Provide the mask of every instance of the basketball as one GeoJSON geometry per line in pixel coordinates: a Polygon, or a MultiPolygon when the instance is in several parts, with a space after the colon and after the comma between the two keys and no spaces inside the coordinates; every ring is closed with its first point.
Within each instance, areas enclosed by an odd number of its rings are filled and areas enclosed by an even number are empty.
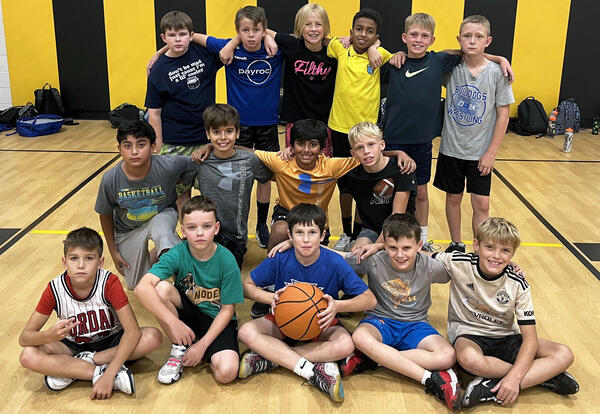
{"type": "Polygon", "coordinates": [[[323,298],[323,292],[317,287],[307,283],[296,283],[288,286],[280,295],[274,311],[275,320],[277,325],[285,336],[298,340],[310,340],[318,336],[321,332],[318,323],[317,314],[327,308],[328,304],[327,300],[323,298]]]}

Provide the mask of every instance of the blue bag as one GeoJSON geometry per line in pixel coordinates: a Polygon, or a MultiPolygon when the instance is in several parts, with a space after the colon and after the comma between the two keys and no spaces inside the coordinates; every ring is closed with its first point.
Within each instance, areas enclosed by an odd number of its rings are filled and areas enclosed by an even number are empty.
{"type": "Polygon", "coordinates": [[[60,116],[52,114],[43,114],[30,118],[22,118],[17,120],[16,130],[19,135],[26,137],[33,137],[51,134],[59,132],[65,120],[60,116]]]}

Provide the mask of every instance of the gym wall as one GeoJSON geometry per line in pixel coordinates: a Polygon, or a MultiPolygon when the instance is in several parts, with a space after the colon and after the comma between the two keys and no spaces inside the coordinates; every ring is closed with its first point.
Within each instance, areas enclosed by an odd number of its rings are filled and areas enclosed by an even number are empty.
{"type": "MultiPolygon", "coordinates": [[[[13,105],[23,104],[33,99],[33,91],[47,82],[59,88],[72,114],[78,118],[104,119],[110,109],[126,101],[143,107],[146,85],[145,67],[151,55],[162,44],[158,27],[161,15],[177,8],[186,12],[193,18],[195,30],[219,37],[230,37],[235,34],[234,16],[237,9],[246,5],[258,5],[266,9],[270,29],[287,33],[292,33],[294,14],[307,0],[259,0],[252,2],[237,0],[32,0],[26,1],[2,0],[11,92],[13,105]]],[[[600,37],[600,25],[596,24],[600,11],[600,2],[593,0],[559,0],[551,3],[538,0],[320,0],[330,16],[333,36],[348,35],[354,13],[365,6],[381,12],[384,21],[381,36],[382,43],[390,52],[403,49],[401,38],[406,16],[413,12],[427,12],[436,19],[436,40],[432,48],[437,51],[458,46],[456,39],[460,22],[466,15],[483,14],[491,20],[493,41],[487,51],[505,56],[511,61],[517,78],[513,86],[517,103],[531,94],[541,101],[548,113],[562,99],[573,97],[581,107],[583,120],[589,120],[600,111],[600,100],[597,96],[595,69],[600,63],[595,43],[600,37]]],[[[224,70],[218,74],[217,101],[226,101],[224,70]]]]}

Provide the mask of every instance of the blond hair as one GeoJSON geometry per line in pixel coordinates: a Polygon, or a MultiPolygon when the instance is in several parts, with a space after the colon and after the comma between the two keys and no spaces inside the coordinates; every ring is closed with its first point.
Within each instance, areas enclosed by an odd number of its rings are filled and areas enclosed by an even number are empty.
{"type": "Polygon", "coordinates": [[[405,33],[408,33],[410,28],[414,26],[420,26],[426,30],[431,32],[432,37],[434,35],[435,27],[435,22],[434,18],[430,15],[425,13],[415,13],[408,16],[405,20],[405,33]]]}
{"type": "Polygon", "coordinates": [[[491,28],[489,20],[484,16],[480,15],[473,15],[465,18],[462,22],[459,29],[459,36],[462,32],[462,30],[465,24],[479,24],[483,26],[486,30],[487,31],[487,35],[490,36],[491,34],[491,28]]]}
{"type": "Polygon", "coordinates": [[[480,243],[487,241],[493,241],[502,244],[511,246],[516,250],[520,245],[520,237],[519,232],[515,225],[503,218],[499,217],[490,217],[478,225],[476,232],[476,240],[480,243]]]}
{"type": "Polygon", "coordinates": [[[294,31],[294,36],[298,38],[302,38],[303,29],[311,14],[314,12],[321,22],[323,26],[323,33],[326,38],[330,33],[330,24],[327,12],[321,5],[314,3],[308,3],[299,9],[295,16],[294,31]]]}
{"type": "Polygon", "coordinates": [[[353,126],[350,130],[348,134],[349,143],[351,147],[354,147],[359,140],[361,136],[373,137],[377,138],[382,139],[382,131],[377,125],[367,121],[364,121],[360,123],[353,126]]]}

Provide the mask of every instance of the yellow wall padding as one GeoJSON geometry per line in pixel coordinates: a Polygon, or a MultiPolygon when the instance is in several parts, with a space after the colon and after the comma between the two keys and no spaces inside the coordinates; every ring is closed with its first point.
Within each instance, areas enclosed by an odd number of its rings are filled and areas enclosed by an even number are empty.
{"type": "Polygon", "coordinates": [[[54,88],[59,88],[59,80],[56,47],[52,2],[48,0],[30,0],[26,1],[2,0],[2,6],[12,100],[13,105],[21,105],[34,100],[34,90],[42,87],[48,81],[54,88]]]}
{"type": "Polygon", "coordinates": [[[331,27],[331,35],[333,36],[340,37],[349,36],[353,17],[360,9],[360,0],[316,0],[309,3],[317,3],[324,7],[328,15],[331,27]]]}

